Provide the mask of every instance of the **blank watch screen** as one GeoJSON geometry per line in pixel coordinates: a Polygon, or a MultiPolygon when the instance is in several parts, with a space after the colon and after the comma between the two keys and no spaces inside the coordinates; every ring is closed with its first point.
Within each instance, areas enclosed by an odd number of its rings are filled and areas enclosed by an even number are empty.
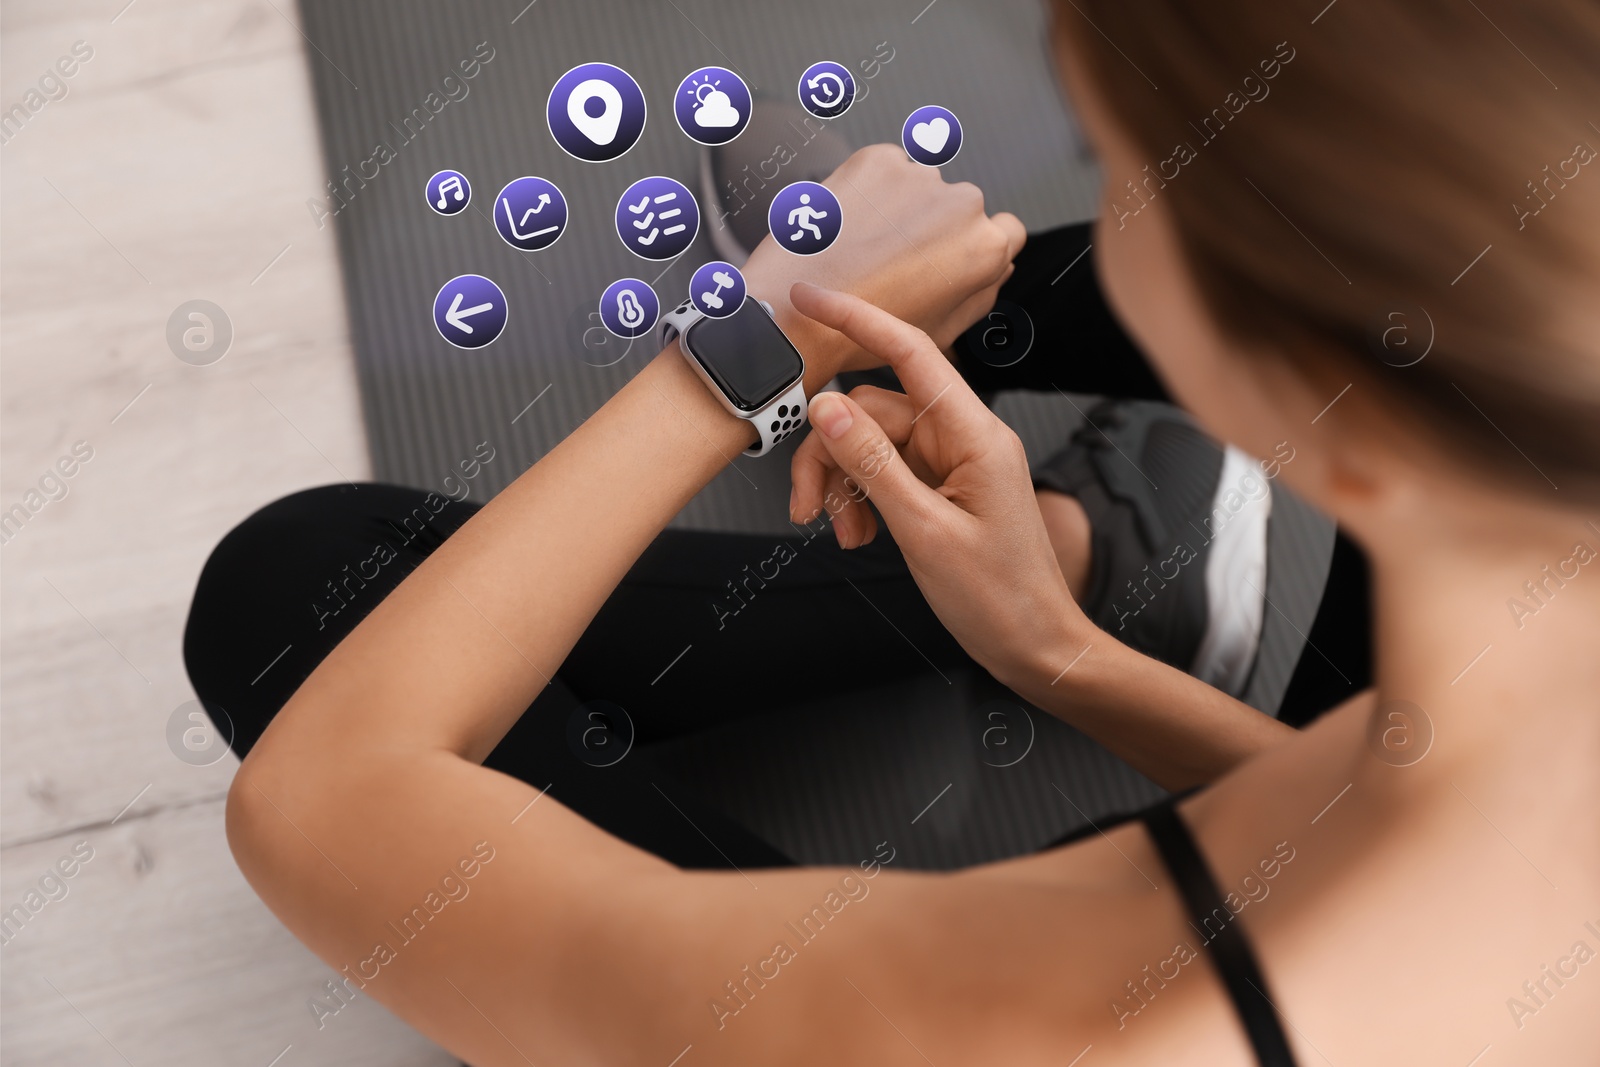
{"type": "Polygon", "coordinates": [[[691,325],[684,340],[687,350],[740,410],[754,412],[775,399],[802,374],[804,365],[799,353],[756,299],[748,296],[736,312],[723,319],[701,319],[691,325]]]}

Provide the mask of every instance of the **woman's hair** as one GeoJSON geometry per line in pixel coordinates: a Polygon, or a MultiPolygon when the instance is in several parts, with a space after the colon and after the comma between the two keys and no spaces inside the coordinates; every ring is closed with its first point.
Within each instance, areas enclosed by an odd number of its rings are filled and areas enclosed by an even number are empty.
{"type": "Polygon", "coordinates": [[[1106,173],[1118,226],[1137,226],[1143,203],[1165,198],[1182,250],[1209,311],[1228,334],[1308,358],[1363,364],[1453,450],[1530,488],[1600,498],[1600,5],[1593,0],[1352,0],[1073,0],[1056,5],[1056,16],[1102,107],[1149,164],[1136,174],[1106,173]]]}

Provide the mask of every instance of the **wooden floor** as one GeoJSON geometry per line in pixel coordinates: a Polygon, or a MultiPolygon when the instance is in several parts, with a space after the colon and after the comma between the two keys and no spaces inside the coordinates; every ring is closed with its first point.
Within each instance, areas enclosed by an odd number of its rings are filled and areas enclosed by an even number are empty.
{"type": "MultiPolygon", "coordinates": [[[[48,70],[80,41],[93,55],[8,137],[0,159],[0,511],[44,500],[27,494],[81,440],[93,457],[0,548],[3,714],[0,718],[0,908],[27,916],[0,949],[0,1059],[12,1066],[431,1065],[455,1062],[367,999],[318,1024],[307,1004],[332,973],[291,938],[248,890],[225,847],[221,805],[236,760],[198,769],[177,759],[166,743],[168,718],[192,697],[179,649],[187,600],[210,546],[258,504],[297,488],[369,473],[332,231],[319,232],[304,204],[323,184],[303,41],[289,0],[6,0],[0,12],[0,110],[27,103],[48,70]],[[169,351],[165,324],[176,306],[199,297],[223,307],[235,329],[231,350],[212,366],[188,366],[169,351]],[[62,884],[45,877],[74,848],[93,857],[62,884]]],[[[263,669],[279,650],[262,649],[263,669]]]]}

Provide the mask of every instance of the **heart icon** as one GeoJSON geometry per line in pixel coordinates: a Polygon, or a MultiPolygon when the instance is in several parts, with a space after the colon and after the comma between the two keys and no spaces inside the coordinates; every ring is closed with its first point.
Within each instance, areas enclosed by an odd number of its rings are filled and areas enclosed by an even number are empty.
{"type": "Polygon", "coordinates": [[[912,140],[926,152],[936,155],[942,151],[948,142],[950,134],[950,123],[941,115],[928,122],[919,122],[912,127],[912,140]]]}

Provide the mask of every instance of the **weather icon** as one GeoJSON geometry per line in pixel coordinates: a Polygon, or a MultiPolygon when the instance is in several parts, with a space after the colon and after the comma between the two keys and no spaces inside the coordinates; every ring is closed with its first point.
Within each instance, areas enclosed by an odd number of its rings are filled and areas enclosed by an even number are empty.
{"type": "Polygon", "coordinates": [[[751,95],[744,81],[733,71],[719,67],[706,67],[692,73],[681,82],[675,98],[675,115],[682,131],[694,141],[707,145],[725,144],[737,137],[749,122],[752,105],[751,95]]]}

